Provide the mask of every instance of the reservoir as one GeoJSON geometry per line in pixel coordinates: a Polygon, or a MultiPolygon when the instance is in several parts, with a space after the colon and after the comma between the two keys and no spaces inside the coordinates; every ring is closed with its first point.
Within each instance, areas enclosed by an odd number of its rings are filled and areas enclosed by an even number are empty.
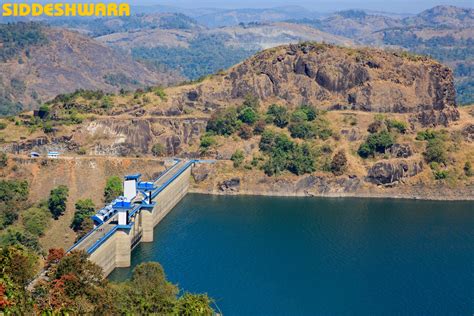
{"type": "Polygon", "coordinates": [[[474,314],[474,203],[385,199],[254,197],[248,196],[217,196],[188,194],[162,222],[154,228],[154,243],[141,243],[132,252],[132,268],[115,269],[109,278],[116,281],[128,279],[134,266],[143,262],[156,261],[162,264],[169,280],[188,292],[207,293],[215,300],[224,315],[465,315],[474,314]]]}

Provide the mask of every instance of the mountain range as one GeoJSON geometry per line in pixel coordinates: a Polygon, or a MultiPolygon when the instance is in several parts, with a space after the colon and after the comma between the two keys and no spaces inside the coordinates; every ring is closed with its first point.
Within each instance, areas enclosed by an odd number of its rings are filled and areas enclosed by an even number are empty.
{"type": "Polygon", "coordinates": [[[41,26],[28,24],[2,24],[0,30],[0,39],[4,44],[0,50],[3,57],[0,95],[3,114],[13,113],[23,108],[33,108],[60,93],[67,93],[79,89],[99,89],[112,92],[121,89],[134,89],[151,85],[167,86],[186,79],[191,80],[218,72],[240,62],[261,50],[284,44],[310,41],[330,43],[348,47],[372,46],[396,50],[404,49],[414,53],[429,55],[451,67],[454,71],[458,104],[468,104],[474,102],[474,57],[472,48],[474,43],[474,10],[449,6],[438,6],[415,15],[403,15],[355,10],[342,11],[329,14],[321,14],[293,6],[268,9],[199,9],[190,11],[160,6],[136,7],[136,15],[126,18],[90,19],[49,19],[41,22],[41,26]],[[15,45],[12,34],[29,33],[28,26],[41,36],[39,41],[27,41],[15,45]]]}

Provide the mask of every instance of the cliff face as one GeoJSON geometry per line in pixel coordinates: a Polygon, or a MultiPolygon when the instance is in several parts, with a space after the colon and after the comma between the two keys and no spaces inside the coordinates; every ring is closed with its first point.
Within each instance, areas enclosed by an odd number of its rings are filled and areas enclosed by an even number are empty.
{"type": "Polygon", "coordinates": [[[352,49],[320,44],[304,44],[283,46],[261,52],[248,60],[232,68],[224,78],[216,85],[216,80],[211,80],[201,85],[197,92],[200,98],[188,98],[191,102],[197,99],[200,103],[226,102],[236,99],[241,99],[250,93],[265,101],[282,103],[291,107],[303,104],[312,104],[324,109],[350,109],[377,112],[414,113],[423,125],[446,125],[460,117],[456,107],[452,70],[435,61],[424,57],[414,56],[371,49],[352,49]]]}

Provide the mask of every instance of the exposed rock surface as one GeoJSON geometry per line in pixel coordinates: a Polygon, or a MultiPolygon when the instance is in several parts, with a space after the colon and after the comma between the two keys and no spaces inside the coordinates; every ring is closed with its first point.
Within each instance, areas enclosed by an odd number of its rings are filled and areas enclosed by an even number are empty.
{"type": "Polygon", "coordinates": [[[394,144],[394,145],[390,147],[389,151],[393,158],[407,158],[411,156],[412,156],[413,152],[410,145],[408,144],[394,144]]]}
{"type": "Polygon", "coordinates": [[[229,193],[230,192],[238,192],[240,187],[240,178],[232,178],[228,180],[225,180],[218,185],[220,191],[229,193]]]}
{"type": "Polygon", "coordinates": [[[474,142],[474,124],[468,124],[463,128],[462,133],[465,139],[470,142],[474,142]]]}
{"type": "Polygon", "coordinates": [[[314,104],[321,108],[330,109],[339,108],[378,112],[416,113],[419,120],[423,125],[447,125],[451,121],[459,119],[459,113],[456,107],[452,70],[427,57],[411,56],[374,49],[354,49],[322,44],[303,43],[298,45],[288,45],[266,50],[230,69],[226,77],[217,77],[193,88],[192,93],[185,91],[180,100],[186,100],[192,104],[204,106],[217,103],[224,105],[233,100],[240,100],[250,93],[265,101],[282,103],[291,106],[297,106],[301,104],[314,104]]]}
{"type": "Polygon", "coordinates": [[[203,182],[215,173],[215,168],[208,164],[196,164],[192,169],[191,173],[194,180],[197,183],[203,182]]]}
{"type": "Polygon", "coordinates": [[[377,162],[369,169],[367,179],[370,182],[381,185],[387,185],[394,184],[404,179],[402,178],[410,177],[414,176],[419,173],[423,170],[423,163],[420,161],[412,161],[401,159],[395,159],[397,160],[385,161],[377,162]]]}

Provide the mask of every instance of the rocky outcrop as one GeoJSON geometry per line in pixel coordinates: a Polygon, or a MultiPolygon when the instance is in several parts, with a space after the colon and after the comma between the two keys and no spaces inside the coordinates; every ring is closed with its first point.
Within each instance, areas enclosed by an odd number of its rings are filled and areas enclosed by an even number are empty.
{"type": "Polygon", "coordinates": [[[397,158],[407,158],[411,156],[412,156],[413,152],[410,145],[408,144],[394,144],[394,145],[390,147],[389,152],[392,157],[397,158]]]}
{"type": "Polygon", "coordinates": [[[426,126],[433,125],[447,125],[452,121],[459,119],[459,113],[456,107],[452,70],[429,58],[373,49],[354,49],[314,43],[282,46],[264,51],[230,69],[226,76],[207,81],[189,91],[184,91],[181,99],[195,105],[220,104],[224,106],[233,100],[238,101],[250,94],[256,96],[265,101],[282,103],[292,107],[302,104],[313,104],[326,109],[350,109],[375,112],[415,113],[421,123],[426,126]]]}
{"type": "Polygon", "coordinates": [[[73,138],[77,143],[90,145],[92,141],[94,154],[104,155],[125,156],[136,154],[149,154],[153,145],[158,143],[163,145],[166,151],[166,156],[173,156],[183,154],[188,145],[199,141],[199,137],[203,132],[207,123],[206,119],[180,118],[151,118],[118,120],[110,119],[98,120],[90,122],[85,128],[79,130],[73,134],[73,138]]]}
{"type": "Polygon", "coordinates": [[[467,124],[462,130],[462,134],[465,139],[470,142],[474,142],[474,124],[467,124]]]}
{"type": "Polygon", "coordinates": [[[210,177],[215,173],[215,169],[212,165],[208,164],[197,164],[192,168],[191,173],[193,178],[196,183],[199,183],[204,181],[210,177]]]}
{"type": "Polygon", "coordinates": [[[341,193],[347,193],[356,192],[360,188],[361,184],[361,180],[355,176],[345,176],[333,178],[334,177],[322,176],[310,175],[298,181],[295,185],[295,192],[304,192],[307,196],[315,195],[319,195],[341,193]]]}
{"type": "Polygon", "coordinates": [[[375,184],[382,185],[392,185],[397,183],[401,181],[405,178],[414,176],[419,173],[423,170],[423,163],[420,161],[412,161],[401,159],[397,159],[395,160],[387,161],[383,161],[375,163],[368,171],[367,181],[375,184]]]}
{"type": "Polygon", "coordinates": [[[230,178],[232,179],[221,181],[218,185],[218,189],[222,192],[230,193],[234,192],[238,192],[240,188],[240,178],[230,178]]]}

